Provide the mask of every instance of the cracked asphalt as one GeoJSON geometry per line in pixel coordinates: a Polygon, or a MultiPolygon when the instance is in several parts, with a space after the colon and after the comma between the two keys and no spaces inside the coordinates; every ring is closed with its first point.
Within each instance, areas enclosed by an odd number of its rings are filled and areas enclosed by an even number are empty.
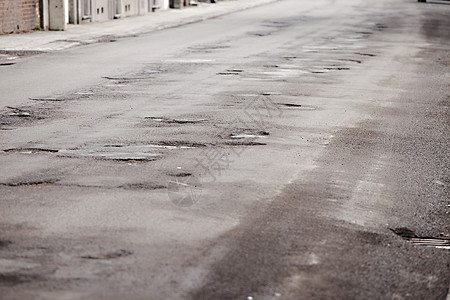
{"type": "Polygon", "coordinates": [[[330,0],[309,1],[283,0],[197,23],[105,43],[85,45],[56,52],[24,56],[0,67],[0,299],[423,299],[448,299],[450,279],[450,114],[450,6],[445,2],[330,0]]]}

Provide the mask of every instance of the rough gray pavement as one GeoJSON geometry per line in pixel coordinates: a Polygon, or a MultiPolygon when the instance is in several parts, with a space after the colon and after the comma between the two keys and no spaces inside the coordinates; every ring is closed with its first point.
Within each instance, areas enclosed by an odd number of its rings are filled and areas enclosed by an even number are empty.
{"type": "Polygon", "coordinates": [[[450,279],[449,234],[450,143],[449,124],[450,5],[432,1],[425,4],[406,0],[366,2],[357,0],[313,1],[285,0],[203,22],[109,43],[89,45],[23,59],[12,65],[0,67],[1,112],[0,146],[0,296],[5,299],[447,299],[450,279]]]}

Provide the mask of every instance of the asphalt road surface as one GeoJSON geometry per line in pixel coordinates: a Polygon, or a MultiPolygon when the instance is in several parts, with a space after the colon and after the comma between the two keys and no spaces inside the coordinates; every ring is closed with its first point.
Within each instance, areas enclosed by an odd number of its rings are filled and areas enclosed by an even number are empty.
{"type": "Polygon", "coordinates": [[[412,0],[318,0],[314,1],[286,0],[199,23],[134,37],[21,59],[14,65],[0,67],[0,299],[447,299],[450,280],[449,236],[450,232],[450,6],[448,2],[418,3],[412,0]]]}

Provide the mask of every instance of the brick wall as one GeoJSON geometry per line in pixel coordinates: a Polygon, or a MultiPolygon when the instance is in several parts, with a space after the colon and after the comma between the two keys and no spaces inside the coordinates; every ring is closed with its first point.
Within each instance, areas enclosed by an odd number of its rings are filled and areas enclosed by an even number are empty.
{"type": "Polygon", "coordinates": [[[15,32],[33,30],[39,23],[39,0],[0,0],[0,34],[5,34],[15,32]]]}

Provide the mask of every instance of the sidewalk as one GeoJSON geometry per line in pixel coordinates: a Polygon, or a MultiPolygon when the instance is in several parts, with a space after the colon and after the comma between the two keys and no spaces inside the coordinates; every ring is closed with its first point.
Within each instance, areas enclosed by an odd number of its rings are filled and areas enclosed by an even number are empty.
{"type": "Polygon", "coordinates": [[[200,3],[195,7],[187,7],[179,10],[171,9],[157,12],[142,16],[138,16],[98,23],[90,23],[78,25],[68,25],[67,31],[38,31],[21,34],[0,35],[0,61],[2,56],[13,55],[26,55],[27,52],[43,51],[47,52],[61,50],[77,46],[137,35],[154,31],[202,21],[230,13],[277,1],[278,0],[230,0],[218,2],[214,4],[208,3],[200,3]]]}

